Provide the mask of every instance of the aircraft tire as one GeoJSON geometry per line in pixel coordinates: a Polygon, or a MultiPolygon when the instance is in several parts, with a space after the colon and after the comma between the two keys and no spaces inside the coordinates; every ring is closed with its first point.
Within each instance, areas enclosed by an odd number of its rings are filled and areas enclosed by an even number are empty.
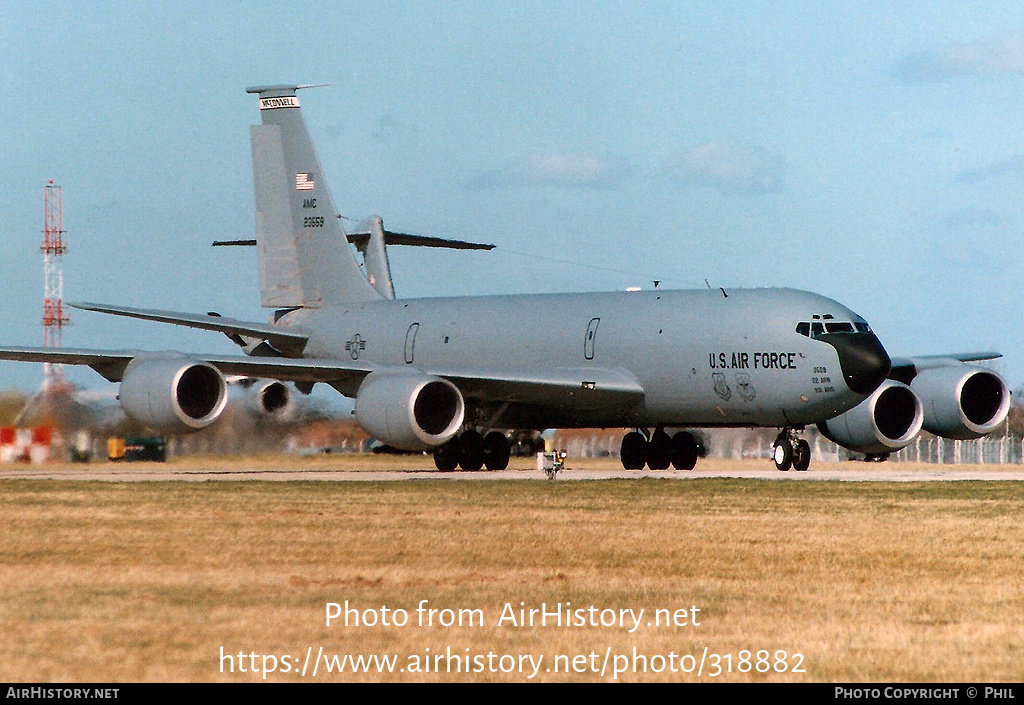
{"type": "Polygon", "coordinates": [[[435,448],[433,452],[433,456],[436,468],[440,471],[445,472],[450,472],[455,470],[458,466],[461,459],[461,449],[458,438],[453,438],[446,443],[435,448]]]}
{"type": "Polygon", "coordinates": [[[646,464],[648,451],[648,442],[640,432],[634,431],[624,436],[620,449],[620,459],[625,470],[642,470],[646,464]]]}
{"type": "Polygon", "coordinates": [[[510,445],[508,440],[504,434],[498,431],[492,431],[484,437],[483,448],[484,464],[488,470],[494,471],[507,469],[510,457],[510,445]]]}
{"type": "Polygon", "coordinates": [[[793,451],[792,466],[795,471],[807,471],[810,463],[810,448],[808,442],[803,439],[799,439],[794,445],[793,451]]]}
{"type": "Polygon", "coordinates": [[[672,465],[678,470],[691,470],[695,467],[698,457],[698,449],[696,441],[691,433],[685,431],[676,433],[672,438],[672,445],[671,449],[672,465]]]}
{"type": "Polygon", "coordinates": [[[652,470],[667,470],[671,463],[671,459],[672,443],[670,437],[662,430],[658,428],[652,436],[647,448],[647,465],[652,470]]]}
{"type": "Polygon", "coordinates": [[[788,438],[781,436],[775,441],[773,448],[773,459],[778,470],[784,472],[788,471],[792,467],[794,452],[793,447],[788,438]]]}
{"type": "Polygon", "coordinates": [[[485,460],[484,440],[480,433],[474,430],[470,430],[463,433],[460,437],[460,443],[462,450],[462,456],[459,464],[463,470],[470,471],[477,471],[482,468],[485,460]]]}

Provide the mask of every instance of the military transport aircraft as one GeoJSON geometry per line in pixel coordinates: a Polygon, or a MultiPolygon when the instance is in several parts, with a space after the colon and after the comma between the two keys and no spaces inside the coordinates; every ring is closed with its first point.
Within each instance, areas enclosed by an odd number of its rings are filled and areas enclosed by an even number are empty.
{"type": "Polygon", "coordinates": [[[652,291],[414,299],[396,299],[385,248],[389,244],[460,247],[484,246],[391,233],[374,217],[346,235],[304,122],[295,84],[248,88],[258,96],[262,124],[251,127],[257,232],[254,243],[257,249],[262,307],[275,310],[269,323],[95,304],[77,304],[78,308],[225,333],[247,353],[239,356],[69,349],[1,348],[0,359],[86,364],[112,382],[120,382],[119,399],[127,415],[162,433],[199,430],[216,421],[227,401],[225,375],[293,382],[303,393],[323,382],[355,401],[355,418],[363,429],[390,447],[433,452],[438,469],[503,469],[510,458],[505,430],[580,427],[626,428],[620,458],[626,469],[694,468],[698,447],[689,429],[705,427],[773,427],[781,430],[773,449],[777,468],[807,470],[811,449],[799,435],[810,424],[844,447],[880,458],[910,443],[921,429],[950,438],[974,438],[991,432],[1006,418],[1011,397],[1006,385],[996,373],[971,363],[999,356],[994,353],[892,360],[864,319],[832,299],[795,289],[652,291]]]}

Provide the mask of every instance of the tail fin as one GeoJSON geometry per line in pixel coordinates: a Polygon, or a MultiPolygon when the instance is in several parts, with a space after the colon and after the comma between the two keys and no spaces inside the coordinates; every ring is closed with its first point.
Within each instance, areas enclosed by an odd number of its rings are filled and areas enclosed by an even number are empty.
{"type": "Polygon", "coordinates": [[[384,297],[369,282],[357,262],[343,230],[321,166],[309,136],[296,94],[300,86],[254,86],[246,90],[260,97],[261,124],[250,128],[255,188],[257,245],[262,306],[266,308],[306,307],[318,308],[324,305],[379,300],[384,297]]]}
{"type": "MultiPolygon", "coordinates": [[[[374,215],[363,220],[356,227],[356,233],[368,232],[369,236],[365,240],[361,238],[355,241],[357,250],[362,253],[367,276],[371,285],[386,299],[394,299],[395,295],[386,248],[386,237],[381,217],[374,215]]],[[[348,239],[352,241],[352,235],[348,239]]]]}

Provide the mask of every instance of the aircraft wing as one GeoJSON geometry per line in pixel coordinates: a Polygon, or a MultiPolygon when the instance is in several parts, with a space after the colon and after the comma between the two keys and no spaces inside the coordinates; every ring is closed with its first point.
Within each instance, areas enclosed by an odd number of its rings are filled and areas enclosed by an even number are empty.
{"type": "Polygon", "coordinates": [[[374,370],[374,365],[357,361],[349,361],[220,355],[195,355],[172,352],[160,352],[129,350],[113,351],[85,349],[14,347],[2,347],[0,351],[0,360],[87,365],[112,382],[120,381],[124,370],[131,361],[138,357],[154,357],[179,356],[210,363],[224,374],[287,381],[330,382],[362,377],[374,370]]]}
{"type": "Polygon", "coordinates": [[[87,365],[110,381],[116,382],[120,380],[125,368],[138,353],[130,351],[101,351],[85,349],[73,349],[63,348],[59,350],[52,348],[17,347],[0,348],[0,360],[78,365],[87,365]]]}
{"type": "Polygon", "coordinates": [[[909,384],[919,372],[928,369],[953,366],[959,363],[969,363],[996,359],[1002,357],[1002,353],[994,352],[973,352],[942,355],[930,355],[910,357],[892,357],[889,378],[909,384]]]}
{"type": "Polygon", "coordinates": [[[931,366],[939,366],[943,364],[947,364],[951,361],[968,362],[986,361],[1002,357],[1002,353],[994,352],[975,352],[969,353],[930,355],[910,357],[892,357],[892,367],[907,367],[912,365],[925,368],[931,366]]]}
{"type": "Polygon", "coordinates": [[[276,349],[287,354],[300,355],[308,340],[308,335],[269,324],[242,321],[210,314],[202,315],[159,310],[142,309],[85,302],[68,304],[74,308],[195,328],[222,332],[230,336],[244,336],[263,339],[276,349]]]}
{"type": "MultiPolygon", "coordinates": [[[[154,357],[179,356],[207,362],[224,374],[293,382],[357,383],[370,372],[403,374],[410,370],[407,366],[391,366],[368,362],[351,360],[221,355],[196,355],[173,352],[152,352],[132,350],[109,351],[88,349],[17,347],[1,347],[0,360],[87,365],[111,382],[120,382],[126,366],[137,357],[154,357]]],[[[643,399],[644,390],[633,376],[621,371],[598,368],[559,368],[518,373],[504,370],[444,368],[416,368],[416,371],[448,379],[470,398],[508,402],[554,404],[570,401],[590,403],[594,406],[605,403],[637,403],[643,399]]]]}

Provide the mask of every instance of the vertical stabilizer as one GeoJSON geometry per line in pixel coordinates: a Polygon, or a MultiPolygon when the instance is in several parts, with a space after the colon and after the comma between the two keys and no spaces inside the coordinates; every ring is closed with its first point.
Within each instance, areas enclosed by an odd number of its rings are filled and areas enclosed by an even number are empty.
{"type": "Polygon", "coordinates": [[[261,86],[246,89],[260,97],[261,125],[251,127],[256,214],[257,244],[262,305],[268,308],[300,307],[318,308],[324,305],[377,300],[383,298],[362,273],[343,230],[321,166],[309,136],[296,95],[299,86],[261,86]]]}
{"type": "Polygon", "coordinates": [[[356,245],[363,255],[366,274],[371,284],[385,299],[394,299],[395,295],[386,248],[385,234],[381,217],[374,215],[360,222],[356,227],[356,233],[369,233],[368,239],[364,240],[360,239],[356,245]]]}

